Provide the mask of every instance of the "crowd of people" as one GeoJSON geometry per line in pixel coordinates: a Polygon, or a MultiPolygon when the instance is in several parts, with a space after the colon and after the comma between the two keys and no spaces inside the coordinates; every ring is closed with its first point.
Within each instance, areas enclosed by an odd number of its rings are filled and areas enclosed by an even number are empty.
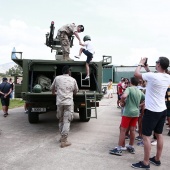
{"type": "MultiPolygon", "coordinates": [[[[161,158],[163,147],[163,138],[162,134],[164,125],[167,119],[168,129],[169,131],[167,135],[170,136],[170,75],[167,69],[169,66],[169,59],[165,57],[160,57],[156,62],[156,72],[150,72],[149,66],[144,64],[146,59],[147,58],[142,58],[134,73],[134,77],[131,77],[130,80],[122,77],[120,82],[117,85],[117,108],[122,108],[122,117],[120,125],[120,132],[118,141],[118,145],[109,151],[110,154],[122,156],[124,150],[127,150],[130,154],[135,154],[134,140],[138,140],[137,146],[144,146],[144,156],[143,160],[131,165],[134,168],[150,169],[150,163],[151,163],[157,166],[161,166],[161,158]],[[157,144],[157,148],[156,153],[154,157],[150,157],[151,147],[152,141],[149,139],[152,135],[155,143],[157,144]],[[144,67],[147,73],[141,73],[141,68],[144,67]],[[125,141],[128,137],[130,143],[125,145],[125,141]],[[139,133],[136,136],[136,130],[139,133]]],[[[57,76],[54,80],[51,86],[52,94],[56,95],[57,115],[58,120],[59,118],[59,129],[61,136],[60,140],[62,148],[72,145],[68,140],[68,136],[70,128],[70,124],[73,119],[73,95],[78,92],[78,86],[76,80],[70,76],[71,71],[69,66],[64,66],[62,71],[63,75],[57,76]]],[[[12,79],[3,78],[3,80],[0,86],[0,91],[2,108],[4,113],[4,117],[8,117],[8,108],[10,100],[10,94],[12,93],[14,86],[12,79]]],[[[113,83],[110,78],[107,86],[108,98],[113,97],[113,83]]]]}
{"type": "Polygon", "coordinates": [[[161,158],[163,147],[163,138],[162,134],[164,125],[166,121],[168,126],[167,130],[169,130],[167,135],[170,136],[170,75],[168,71],[169,63],[169,59],[165,57],[160,57],[156,62],[156,72],[150,72],[149,66],[145,63],[147,58],[142,58],[134,73],[134,77],[131,78],[130,81],[127,79],[122,77],[120,82],[117,85],[117,108],[122,108],[122,117],[120,125],[120,131],[118,143],[119,145],[109,151],[110,154],[117,155],[121,156],[124,150],[128,150],[131,154],[135,154],[134,142],[135,140],[139,141],[136,145],[144,147],[144,156],[143,160],[138,162],[131,165],[133,168],[150,169],[150,163],[151,163],[157,166],[161,166],[161,158]],[[157,145],[156,153],[154,157],[150,157],[151,149],[151,145],[157,145]],[[146,69],[146,73],[141,73],[141,69],[142,67],[146,69]],[[129,144],[125,145],[125,140],[130,138],[129,144]],[[153,134],[153,140],[150,138],[153,134]],[[139,134],[137,136],[135,131],[139,134]]]}

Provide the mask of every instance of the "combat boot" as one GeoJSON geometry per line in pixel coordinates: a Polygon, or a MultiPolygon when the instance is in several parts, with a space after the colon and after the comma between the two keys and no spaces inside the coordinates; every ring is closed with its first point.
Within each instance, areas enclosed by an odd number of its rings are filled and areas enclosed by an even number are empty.
{"type": "Polygon", "coordinates": [[[72,143],[67,141],[67,137],[66,136],[62,136],[60,140],[61,142],[61,143],[60,147],[62,148],[72,145],[70,144],[72,143]]]}
{"type": "Polygon", "coordinates": [[[75,61],[69,57],[69,54],[65,54],[66,60],[69,61],[75,61]]]}

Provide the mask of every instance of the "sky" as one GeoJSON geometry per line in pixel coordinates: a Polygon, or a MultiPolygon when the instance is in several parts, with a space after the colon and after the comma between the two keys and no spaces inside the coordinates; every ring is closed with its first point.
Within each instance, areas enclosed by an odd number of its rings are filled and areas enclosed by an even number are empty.
{"type": "MultiPolygon", "coordinates": [[[[82,24],[85,28],[84,32],[79,34],[79,35],[82,40],[85,35],[90,35],[93,45],[95,48],[95,54],[92,61],[101,61],[103,55],[112,56],[112,65],[119,65],[132,66],[139,63],[141,57],[148,57],[148,64],[154,66],[156,60],[161,56],[165,56],[170,59],[170,9],[170,0],[90,0],[11,0],[0,0],[0,64],[11,62],[11,53],[14,46],[17,52],[23,52],[22,58],[37,59],[46,59],[55,60],[55,52],[51,53],[51,49],[45,45],[45,34],[50,31],[50,24],[53,20],[55,24],[55,30],[54,35],[56,36],[58,29],[62,26],[69,23],[82,24]]],[[[78,54],[80,48],[78,40],[75,37],[74,41],[74,45],[71,49],[70,57],[74,60],[74,56],[78,54]]],[[[80,61],[86,61],[86,56],[82,55],[80,61]]]]}

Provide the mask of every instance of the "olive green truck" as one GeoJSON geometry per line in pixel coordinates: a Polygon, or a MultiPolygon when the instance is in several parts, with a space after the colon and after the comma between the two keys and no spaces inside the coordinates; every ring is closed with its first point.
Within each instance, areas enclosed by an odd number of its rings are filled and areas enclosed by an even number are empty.
{"type": "MultiPolygon", "coordinates": [[[[54,23],[51,23],[51,27],[50,34],[48,32],[46,35],[46,45],[52,49],[56,51],[56,60],[25,59],[22,58],[22,52],[13,51],[11,55],[12,60],[18,65],[22,67],[23,71],[22,76],[22,80],[21,84],[17,83],[17,78],[20,76],[18,75],[15,76],[15,98],[21,98],[25,101],[28,108],[28,121],[31,123],[38,123],[40,114],[49,112],[50,111],[56,111],[57,108],[56,103],[56,96],[50,91],[50,87],[55,77],[62,74],[62,69],[64,65],[69,65],[71,68],[71,76],[76,79],[79,88],[79,92],[73,96],[74,104],[74,112],[79,114],[80,121],[87,122],[92,118],[97,118],[97,107],[99,107],[99,102],[103,96],[103,94],[101,90],[102,86],[102,70],[104,65],[109,65],[112,61],[112,56],[103,56],[103,60],[99,62],[90,62],[90,79],[85,80],[86,72],[85,65],[85,61],[62,61],[61,59],[62,53],[60,43],[57,39],[53,39],[54,27],[54,23]],[[34,86],[38,84],[41,86],[41,90],[35,90],[34,86]],[[18,58],[17,56],[18,52],[20,54],[18,58]]],[[[73,38],[69,41],[72,41],[71,45],[73,45],[73,38]]]]}

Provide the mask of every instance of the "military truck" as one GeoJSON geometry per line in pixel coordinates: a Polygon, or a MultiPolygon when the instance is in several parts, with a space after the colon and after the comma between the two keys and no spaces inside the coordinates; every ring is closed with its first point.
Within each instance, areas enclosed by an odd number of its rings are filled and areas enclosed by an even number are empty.
{"type": "MultiPolygon", "coordinates": [[[[103,96],[101,89],[102,81],[102,70],[103,66],[108,64],[112,62],[111,56],[103,56],[103,60],[99,62],[91,62],[89,66],[90,68],[90,79],[86,80],[84,79],[86,75],[85,61],[62,61],[62,52],[60,43],[57,38],[53,38],[54,28],[54,24],[52,21],[50,29],[50,35],[48,32],[46,35],[46,45],[51,48],[52,51],[55,50],[56,54],[55,60],[26,59],[22,59],[22,52],[16,52],[14,49],[11,55],[12,60],[18,65],[22,67],[23,71],[22,80],[21,84],[17,84],[17,79],[19,75],[15,75],[15,97],[20,97],[25,101],[28,108],[28,121],[31,123],[38,123],[40,114],[45,113],[51,111],[56,111],[57,108],[56,103],[56,96],[50,91],[50,87],[55,77],[62,74],[62,69],[64,65],[69,65],[71,68],[71,76],[76,79],[79,88],[79,92],[73,97],[74,101],[74,112],[79,114],[80,121],[87,122],[92,118],[97,118],[97,107],[99,107],[99,102],[103,96]]],[[[71,42],[71,47],[73,44],[73,36],[70,40],[71,42]]]]}

